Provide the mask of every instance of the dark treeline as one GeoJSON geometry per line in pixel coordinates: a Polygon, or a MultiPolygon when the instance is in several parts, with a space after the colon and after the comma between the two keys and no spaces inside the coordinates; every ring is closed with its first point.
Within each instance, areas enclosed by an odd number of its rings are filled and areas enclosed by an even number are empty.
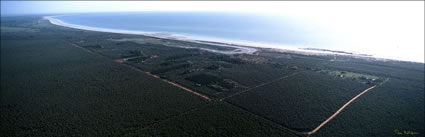
{"type": "Polygon", "coordinates": [[[395,131],[416,134],[407,136],[424,136],[424,64],[388,60],[384,61],[343,56],[319,56],[277,52],[262,48],[254,54],[226,55],[200,50],[196,47],[222,50],[234,50],[229,48],[182,41],[162,39],[145,36],[106,33],[73,29],[53,25],[39,16],[1,17],[1,65],[0,136],[295,136],[279,125],[298,131],[309,131],[332,114],[347,101],[363,90],[387,79],[388,81],[360,97],[313,136],[399,136],[395,131]],[[155,78],[133,70],[112,60],[120,60],[124,63],[154,74],[206,95],[216,102],[208,103],[203,99],[155,78]],[[331,74],[335,72],[344,72],[359,75],[369,75],[380,78],[372,82],[365,77],[352,78],[331,74]],[[71,42],[107,57],[101,57],[74,47],[71,42]],[[251,88],[289,75],[300,71],[299,74],[252,89],[251,88]],[[220,99],[242,91],[247,91],[219,102],[220,99]],[[178,48],[184,45],[191,48],[178,48]]]}

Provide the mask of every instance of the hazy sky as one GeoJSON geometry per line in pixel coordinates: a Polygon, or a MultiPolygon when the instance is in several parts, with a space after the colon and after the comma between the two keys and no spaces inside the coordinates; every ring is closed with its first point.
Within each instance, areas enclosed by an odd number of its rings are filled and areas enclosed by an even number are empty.
{"type": "Polygon", "coordinates": [[[234,1],[230,2],[220,1],[212,1],[208,2],[196,1],[160,1],[156,2],[146,1],[105,2],[97,1],[88,2],[82,1],[62,1],[58,2],[44,1],[32,1],[28,2],[10,1],[1,1],[1,12],[2,16],[10,14],[68,13],[83,12],[151,11],[221,11],[252,12],[277,15],[282,16],[292,16],[306,19],[316,23],[329,27],[329,31],[326,35],[334,35],[347,45],[356,46],[361,50],[368,51],[379,51],[388,55],[392,54],[401,58],[423,62],[424,58],[424,1],[409,1],[405,2],[401,1],[342,1],[338,2],[334,1],[272,1],[265,2],[257,1],[234,1]]]}

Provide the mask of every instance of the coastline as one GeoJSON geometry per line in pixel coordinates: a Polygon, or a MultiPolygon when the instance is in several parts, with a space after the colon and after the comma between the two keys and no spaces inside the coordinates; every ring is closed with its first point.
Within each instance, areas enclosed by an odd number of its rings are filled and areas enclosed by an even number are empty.
{"type": "MultiPolygon", "coordinates": [[[[345,56],[350,56],[356,58],[372,59],[376,60],[385,61],[389,60],[396,61],[402,61],[418,63],[422,63],[424,62],[419,62],[399,59],[395,59],[390,57],[378,57],[373,55],[359,54],[352,52],[332,52],[332,50],[321,49],[317,50],[311,50],[315,48],[309,48],[308,46],[300,48],[297,48],[293,46],[285,45],[280,44],[280,45],[273,44],[259,43],[248,42],[228,40],[223,40],[207,38],[202,38],[194,36],[188,36],[158,32],[132,31],[128,30],[108,29],[104,28],[92,27],[80,25],[67,23],[53,17],[64,16],[62,15],[58,15],[54,16],[43,16],[43,19],[48,20],[52,24],[65,27],[83,30],[92,31],[111,33],[126,34],[147,36],[152,37],[164,39],[185,41],[216,46],[229,47],[236,48],[235,50],[229,51],[218,50],[206,48],[197,48],[202,50],[219,53],[226,54],[253,54],[260,50],[267,50],[279,52],[293,53],[307,55],[330,56],[334,56],[338,55],[345,56]]],[[[194,48],[196,47],[179,47],[182,48],[194,48]]]]}
{"type": "MultiPolygon", "coordinates": [[[[113,33],[124,34],[139,35],[152,37],[159,38],[163,39],[176,40],[205,44],[216,46],[229,47],[236,48],[235,50],[231,51],[225,51],[212,49],[204,48],[199,47],[198,49],[219,53],[226,54],[240,54],[244,53],[249,54],[254,54],[258,49],[252,47],[240,46],[236,46],[233,44],[228,44],[224,42],[211,42],[203,40],[193,39],[183,36],[181,36],[170,34],[155,32],[132,31],[124,30],[109,29],[93,27],[71,24],[67,23],[55,18],[53,18],[57,16],[45,16],[42,18],[47,20],[52,24],[65,27],[83,30],[92,31],[102,32],[113,33]]],[[[179,47],[182,48],[196,48],[194,47],[179,47]]]]}

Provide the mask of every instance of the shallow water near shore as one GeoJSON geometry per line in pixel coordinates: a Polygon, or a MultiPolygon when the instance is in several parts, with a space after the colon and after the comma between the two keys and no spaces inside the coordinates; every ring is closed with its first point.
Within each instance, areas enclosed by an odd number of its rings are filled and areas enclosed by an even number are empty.
{"type": "MultiPolygon", "coordinates": [[[[334,51],[352,53],[352,55],[366,55],[381,58],[412,61],[423,62],[415,56],[401,52],[395,53],[385,52],[395,50],[390,48],[384,49],[378,47],[370,48],[358,48],[358,46],[365,47],[365,44],[343,44],[350,43],[345,35],[337,33],[325,25],[298,18],[273,15],[238,13],[206,12],[127,12],[125,13],[98,13],[70,14],[53,17],[58,20],[63,24],[82,26],[80,29],[91,28],[98,30],[110,31],[133,34],[151,34],[156,36],[167,37],[213,41],[261,47],[284,49],[312,52],[321,52],[326,51],[321,49],[329,49],[328,51],[334,51]],[[304,49],[320,49],[314,51],[304,49]]],[[[357,39],[356,42],[362,41],[361,39],[357,39]]]]}
{"type": "Polygon", "coordinates": [[[222,13],[204,12],[200,13],[186,12],[142,12],[138,13],[101,13],[79,14],[68,15],[55,17],[57,19],[70,24],[76,24],[84,26],[120,30],[148,32],[152,32],[162,34],[175,34],[183,36],[207,39],[213,39],[229,41],[241,41],[273,44],[290,45],[295,47],[304,48],[308,45],[313,45],[325,48],[320,46],[323,42],[314,36],[314,32],[303,25],[299,25],[299,21],[278,17],[268,16],[259,14],[255,15],[236,13],[222,13]]]}

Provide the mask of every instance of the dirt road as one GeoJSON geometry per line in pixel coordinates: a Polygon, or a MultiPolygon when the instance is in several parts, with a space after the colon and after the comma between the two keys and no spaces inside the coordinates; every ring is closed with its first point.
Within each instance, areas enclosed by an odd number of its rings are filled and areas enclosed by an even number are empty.
{"type": "Polygon", "coordinates": [[[362,95],[367,92],[376,87],[378,85],[373,85],[375,86],[370,87],[367,89],[363,91],[350,100],[346,103],[331,116],[326,120],[321,123],[321,124],[311,131],[303,133],[309,135],[316,133],[314,132],[316,132],[331,120],[336,116],[345,108],[355,100],[362,95]]]}
{"type": "MultiPolygon", "coordinates": [[[[209,97],[198,92],[197,92],[185,87],[173,82],[169,81],[165,79],[163,79],[156,75],[152,74],[149,72],[144,71],[138,68],[133,66],[126,63],[121,59],[114,59],[111,61],[115,62],[120,63],[120,64],[128,67],[136,71],[147,74],[148,75],[161,80],[171,85],[182,89],[188,92],[198,96],[208,101],[213,101],[209,97]]],[[[71,43],[71,45],[77,48],[79,48],[83,50],[84,51],[104,57],[110,59],[110,57],[108,57],[99,53],[89,50],[78,45],[74,43],[71,43]]]]}
{"type": "Polygon", "coordinates": [[[304,134],[310,135],[315,133],[316,132],[326,124],[332,119],[336,116],[345,108],[355,100],[362,95],[371,90],[377,86],[379,86],[385,83],[390,79],[388,78],[387,77],[384,81],[378,84],[368,88],[357,95],[350,100],[339,109],[331,116],[328,119],[321,123],[321,124],[311,131],[303,133],[304,134]]]}
{"type": "Polygon", "coordinates": [[[219,101],[223,101],[224,99],[232,97],[243,93],[259,87],[275,82],[285,78],[287,78],[291,76],[295,75],[301,72],[301,71],[297,72],[296,72],[286,76],[281,77],[271,81],[260,84],[252,87],[246,90],[235,93],[226,97],[220,99],[219,101]]]}

